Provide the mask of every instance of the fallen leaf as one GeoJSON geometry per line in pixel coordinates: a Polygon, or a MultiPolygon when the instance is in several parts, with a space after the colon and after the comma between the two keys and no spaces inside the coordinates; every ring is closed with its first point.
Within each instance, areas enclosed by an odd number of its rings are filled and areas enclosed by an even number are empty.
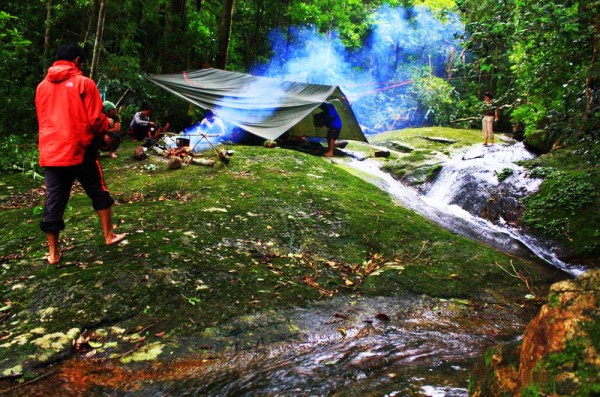
{"type": "Polygon", "coordinates": [[[163,332],[161,332],[154,335],[157,337],[163,337],[165,334],[164,330],[163,332]]]}

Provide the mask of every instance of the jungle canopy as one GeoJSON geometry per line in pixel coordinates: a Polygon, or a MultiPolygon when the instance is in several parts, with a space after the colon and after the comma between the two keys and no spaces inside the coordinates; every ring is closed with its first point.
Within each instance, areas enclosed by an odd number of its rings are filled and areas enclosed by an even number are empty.
{"type": "Polygon", "coordinates": [[[179,97],[203,109],[211,109],[223,120],[253,134],[265,139],[276,139],[287,131],[293,136],[326,137],[327,132],[326,128],[316,128],[313,123],[313,115],[320,112],[319,107],[323,102],[328,101],[334,105],[343,123],[340,139],[367,141],[345,96],[338,86],[332,86],[292,82],[210,68],[173,74],[152,75],[148,77],[150,81],[179,97]]]}

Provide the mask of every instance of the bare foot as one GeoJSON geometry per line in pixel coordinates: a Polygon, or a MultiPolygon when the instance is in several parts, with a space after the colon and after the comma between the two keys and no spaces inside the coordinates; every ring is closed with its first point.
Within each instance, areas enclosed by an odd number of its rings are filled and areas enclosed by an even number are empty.
{"type": "Polygon", "coordinates": [[[118,243],[125,239],[125,238],[127,235],[127,233],[124,233],[120,234],[112,234],[112,237],[108,239],[106,239],[106,244],[110,246],[118,243]]]}
{"type": "Polygon", "coordinates": [[[49,265],[55,265],[59,263],[61,256],[60,251],[58,254],[52,255],[48,254],[45,258],[47,261],[49,265]]]}
{"type": "Polygon", "coordinates": [[[328,157],[332,157],[334,156],[333,152],[327,152],[322,155],[328,157]]]}

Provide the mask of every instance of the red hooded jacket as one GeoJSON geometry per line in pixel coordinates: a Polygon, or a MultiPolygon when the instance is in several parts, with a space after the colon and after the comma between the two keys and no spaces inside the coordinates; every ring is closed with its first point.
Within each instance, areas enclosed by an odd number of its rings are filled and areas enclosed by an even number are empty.
{"type": "Polygon", "coordinates": [[[40,155],[39,164],[43,166],[69,166],[81,164],[86,149],[90,145],[95,134],[103,133],[108,127],[108,119],[102,112],[103,106],[100,94],[94,81],[84,76],[74,63],[69,61],[56,61],[49,69],[46,78],[37,86],[35,102],[39,127],[39,151],[40,155]]]}

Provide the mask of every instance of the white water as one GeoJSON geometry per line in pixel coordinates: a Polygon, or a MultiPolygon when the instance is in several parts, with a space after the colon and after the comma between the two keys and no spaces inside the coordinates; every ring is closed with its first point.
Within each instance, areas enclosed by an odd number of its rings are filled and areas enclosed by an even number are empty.
{"type": "Polygon", "coordinates": [[[525,195],[536,192],[542,180],[529,178],[524,169],[515,164],[516,161],[535,158],[532,154],[525,149],[522,143],[511,145],[498,145],[491,147],[475,146],[454,156],[445,163],[441,172],[425,195],[420,195],[413,189],[404,185],[380,169],[380,163],[370,159],[352,161],[347,165],[371,176],[372,182],[399,200],[402,205],[430,219],[440,225],[456,233],[482,242],[503,251],[519,255],[527,254],[527,250],[539,258],[552,265],[557,267],[574,276],[581,274],[584,270],[577,266],[566,264],[558,258],[552,248],[539,239],[523,233],[518,229],[507,224],[496,225],[485,219],[475,216],[460,206],[461,201],[469,201],[472,197],[476,203],[479,194],[484,201],[488,193],[499,185],[498,175],[508,168],[513,172],[504,182],[525,195]]]}

